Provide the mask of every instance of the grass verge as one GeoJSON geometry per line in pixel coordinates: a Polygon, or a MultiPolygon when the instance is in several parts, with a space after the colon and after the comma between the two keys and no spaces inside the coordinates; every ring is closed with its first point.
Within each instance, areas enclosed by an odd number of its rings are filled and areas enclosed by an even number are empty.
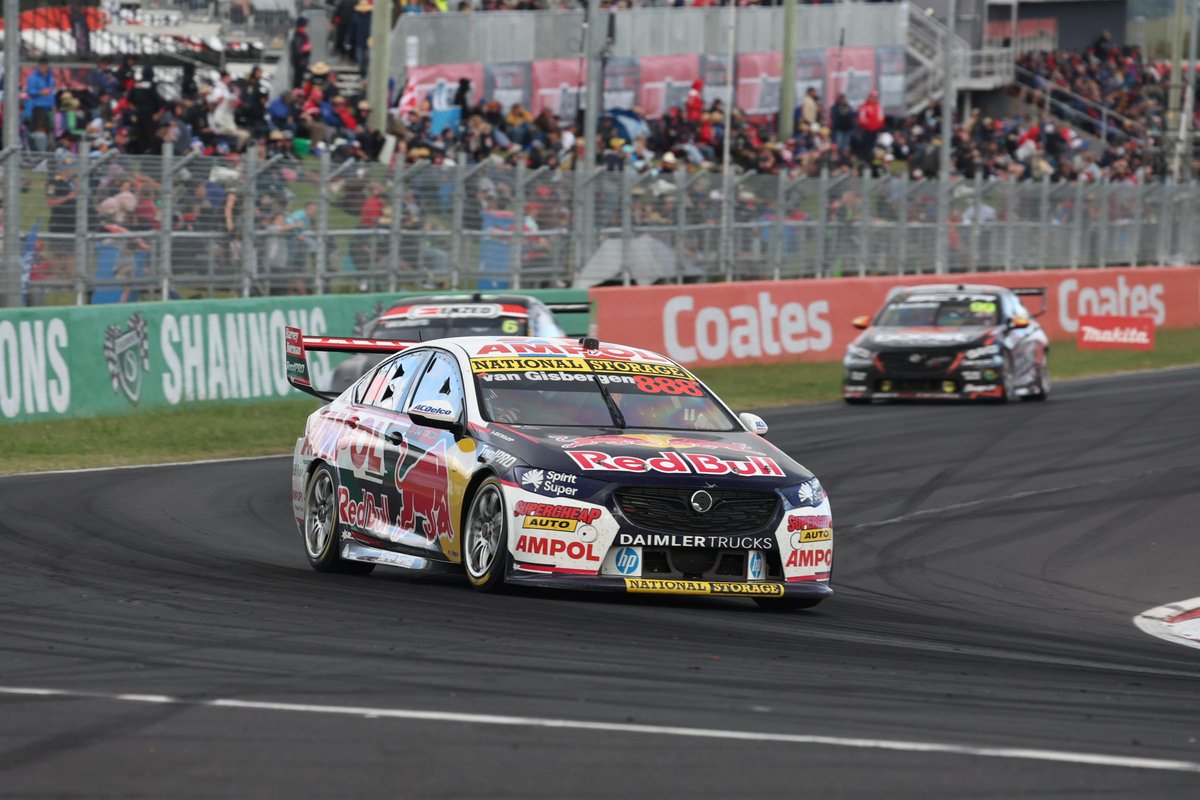
{"type": "MultiPolygon", "coordinates": [[[[317,406],[314,400],[298,399],[251,405],[206,406],[107,418],[7,425],[0,427],[0,474],[6,473],[289,453],[309,413],[317,406]]],[[[836,401],[840,396],[840,362],[721,367],[697,370],[700,376],[736,410],[836,401]]],[[[1072,342],[1058,342],[1051,348],[1054,380],[1125,371],[1200,363],[1200,329],[1158,330],[1154,351],[1079,351],[1072,342]]]]}

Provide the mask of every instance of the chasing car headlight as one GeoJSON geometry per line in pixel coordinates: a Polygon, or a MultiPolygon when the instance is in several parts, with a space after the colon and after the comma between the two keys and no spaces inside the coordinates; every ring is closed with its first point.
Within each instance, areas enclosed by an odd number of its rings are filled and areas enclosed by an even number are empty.
{"type": "Polygon", "coordinates": [[[872,350],[852,344],[848,345],[844,359],[844,364],[848,365],[851,364],[870,363],[873,356],[872,350]]]}
{"type": "Polygon", "coordinates": [[[801,508],[808,507],[815,508],[821,505],[826,499],[826,493],[819,480],[814,477],[800,484],[783,489],[782,492],[789,505],[793,508],[801,508]]]}

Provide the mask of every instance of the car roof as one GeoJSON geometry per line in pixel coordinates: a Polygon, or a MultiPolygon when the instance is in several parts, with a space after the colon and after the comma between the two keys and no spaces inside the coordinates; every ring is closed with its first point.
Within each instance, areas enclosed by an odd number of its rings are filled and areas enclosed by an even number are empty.
{"type": "Polygon", "coordinates": [[[585,351],[579,339],[567,337],[554,338],[521,336],[472,336],[468,337],[449,337],[420,343],[424,345],[446,346],[454,345],[462,349],[468,357],[537,357],[552,356],[579,357],[585,355],[592,358],[674,364],[673,360],[652,351],[608,342],[591,342],[597,348],[585,351]]]}
{"type": "Polygon", "coordinates": [[[970,294],[1005,294],[1009,292],[1007,288],[995,285],[979,284],[924,284],[922,285],[895,287],[889,292],[888,299],[901,294],[953,294],[957,293],[970,294]]]}
{"type": "Polygon", "coordinates": [[[389,304],[393,307],[416,305],[466,305],[477,303],[529,306],[540,302],[535,298],[527,295],[509,294],[475,293],[460,293],[432,294],[398,298],[389,304]]]}

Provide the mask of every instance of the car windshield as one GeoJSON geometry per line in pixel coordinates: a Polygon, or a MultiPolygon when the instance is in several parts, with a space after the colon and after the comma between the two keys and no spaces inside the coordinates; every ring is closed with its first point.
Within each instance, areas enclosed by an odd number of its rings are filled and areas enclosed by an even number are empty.
{"type": "Polygon", "coordinates": [[[621,424],[607,403],[601,385],[607,390],[627,428],[697,431],[729,431],[738,428],[734,419],[691,374],[673,364],[570,358],[473,358],[472,364],[484,416],[490,421],[545,426],[613,427],[621,424]]]}
{"type": "Polygon", "coordinates": [[[893,300],[884,308],[875,324],[882,327],[924,327],[953,328],[996,324],[999,320],[1000,301],[996,295],[974,294],[964,295],[911,295],[893,300]]]}
{"type": "Polygon", "coordinates": [[[437,338],[473,336],[527,335],[527,317],[507,314],[496,305],[486,304],[479,306],[417,306],[394,310],[376,319],[367,334],[368,338],[427,341],[437,338]]]}

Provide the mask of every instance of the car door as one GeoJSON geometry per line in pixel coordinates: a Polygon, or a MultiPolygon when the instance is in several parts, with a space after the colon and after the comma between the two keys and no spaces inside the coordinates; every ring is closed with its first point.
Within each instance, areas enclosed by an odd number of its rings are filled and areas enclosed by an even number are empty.
{"type": "MultiPolygon", "coordinates": [[[[405,452],[395,471],[395,484],[402,504],[401,526],[423,536],[432,544],[436,543],[448,554],[456,550],[454,530],[450,509],[450,473],[447,453],[456,443],[454,433],[412,423],[404,436],[405,452]]],[[[458,415],[460,423],[464,418],[464,393],[462,377],[456,360],[447,351],[433,350],[430,359],[420,368],[420,376],[404,407],[406,409],[422,403],[439,400],[449,402],[458,415]]]]}

